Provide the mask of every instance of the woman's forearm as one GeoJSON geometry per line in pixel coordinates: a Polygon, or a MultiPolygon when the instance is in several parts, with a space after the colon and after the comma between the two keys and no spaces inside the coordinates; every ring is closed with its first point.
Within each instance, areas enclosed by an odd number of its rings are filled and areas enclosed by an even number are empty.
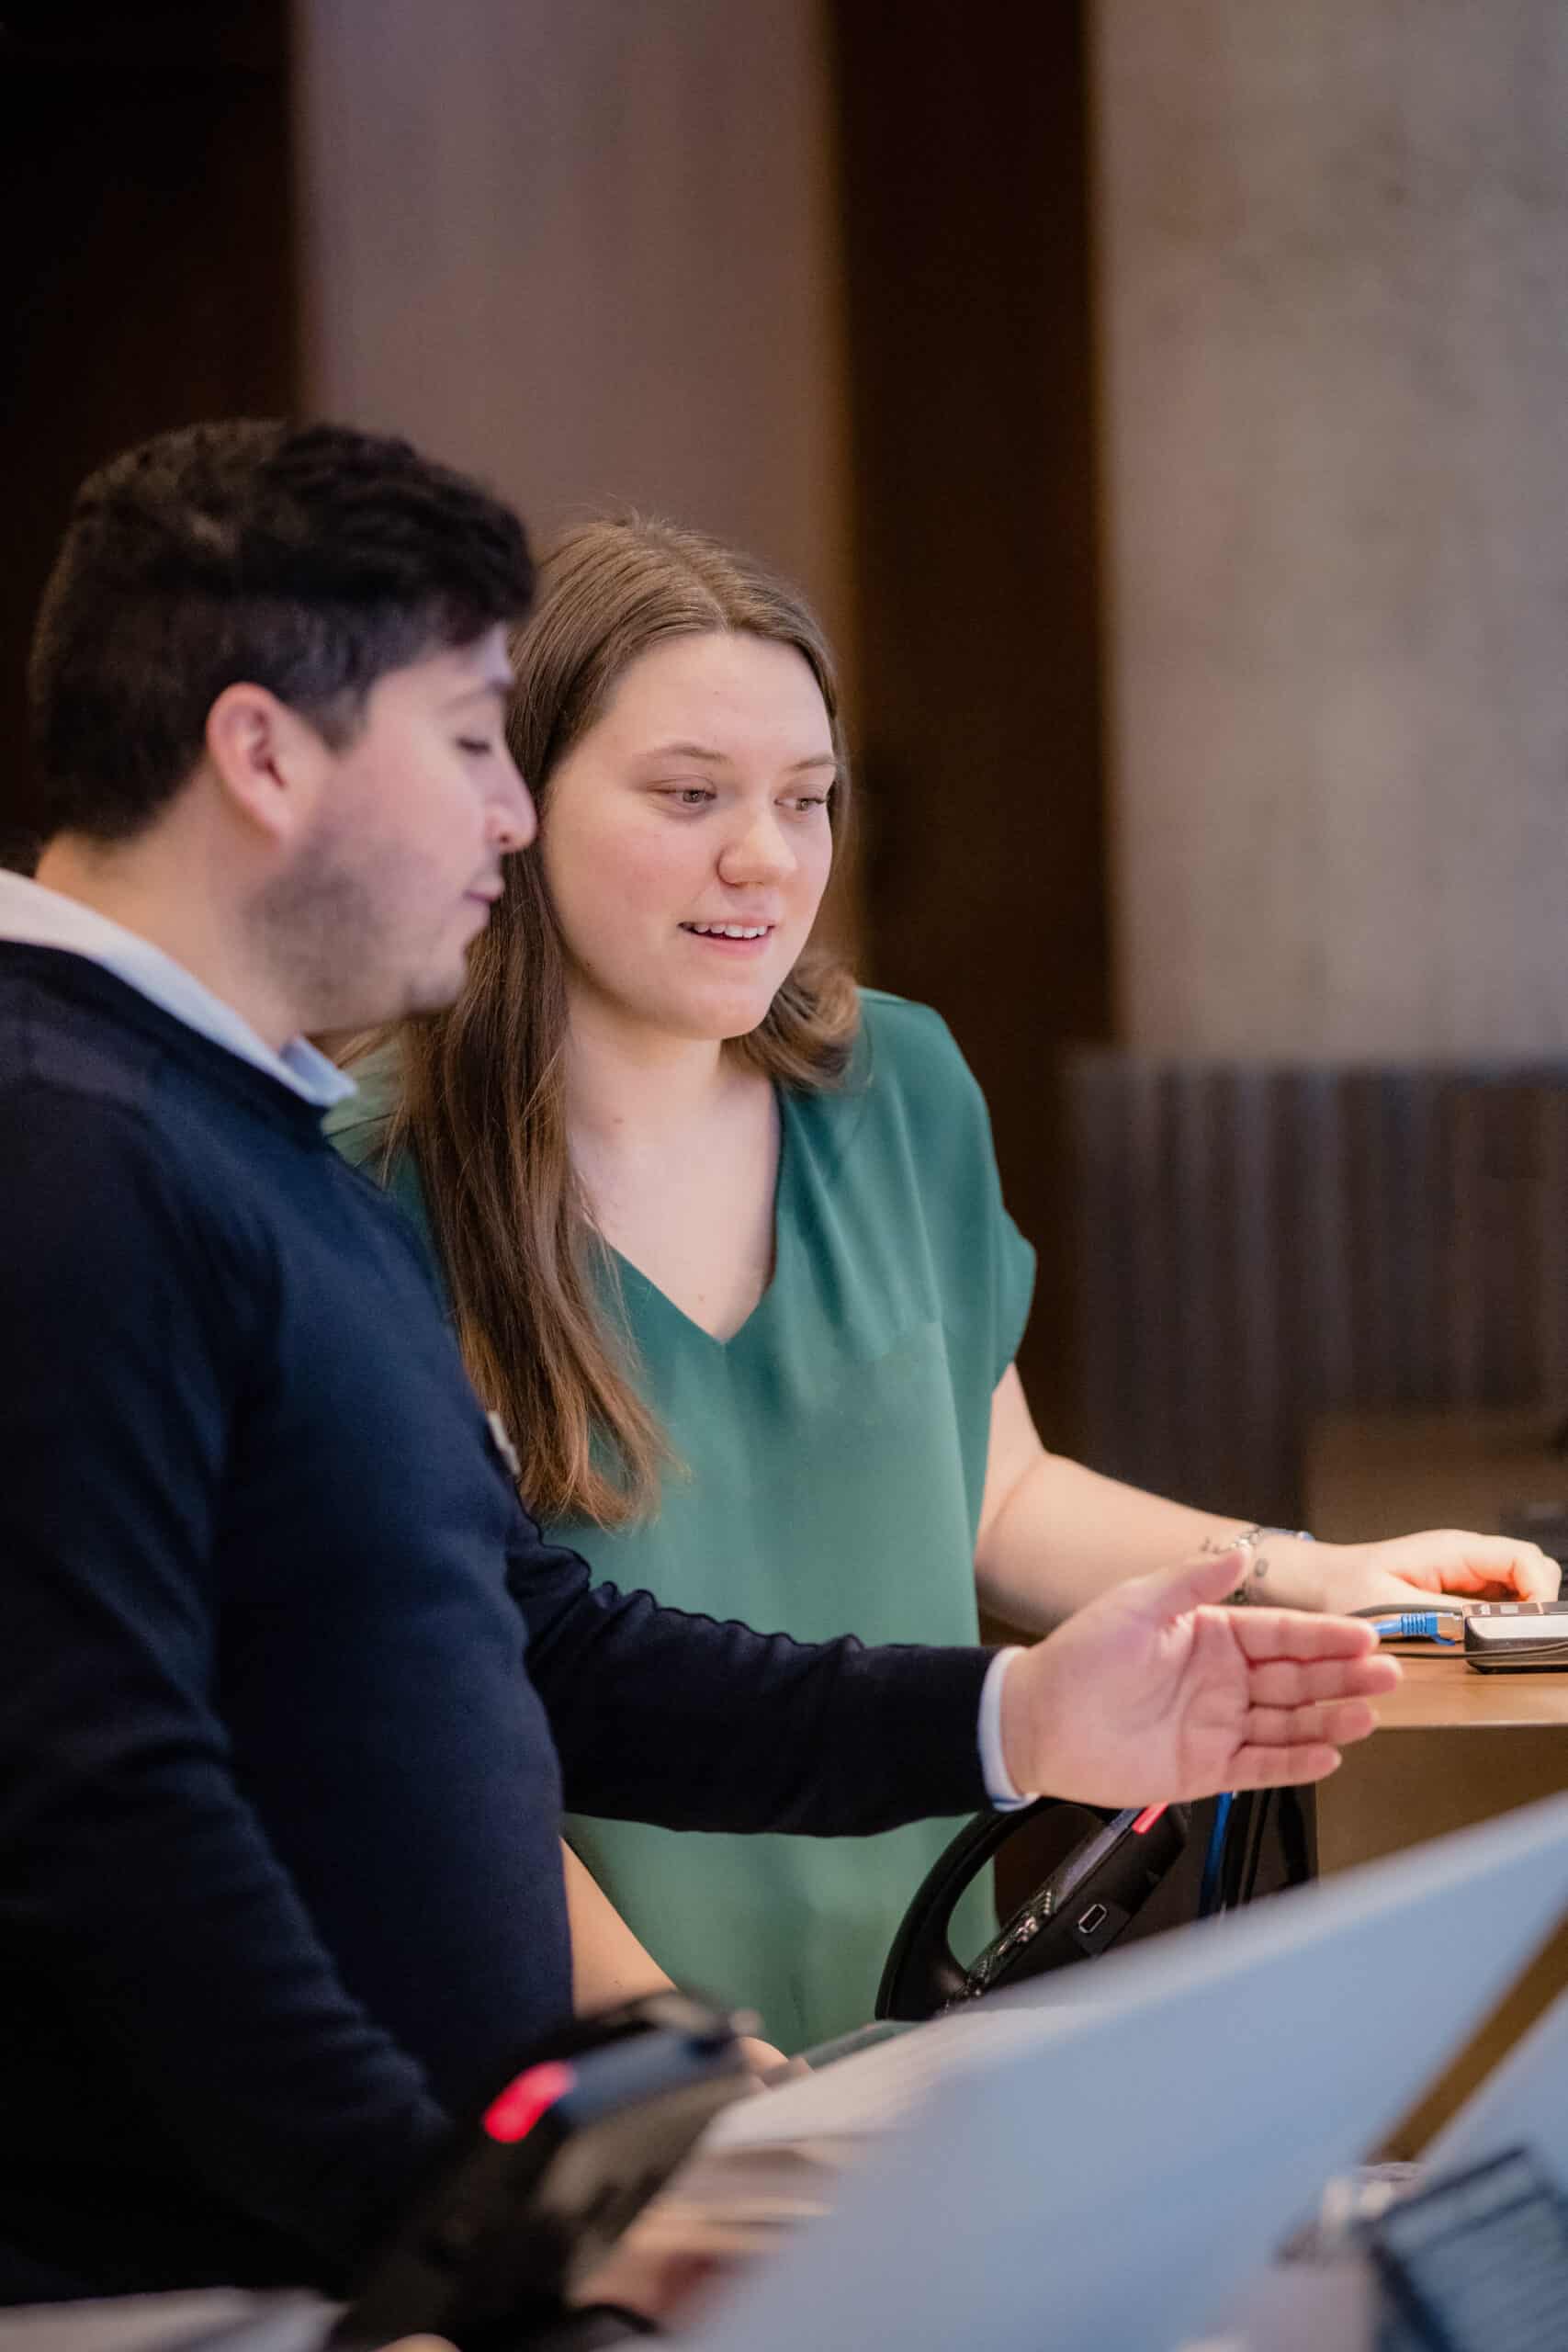
{"type": "MultiPolygon", "coordinates": [[[[1121,1483],[1043,1449],[1014,1365],[1008,1367],[994,1392],[975,1569],[980,1600],[995,1616],[1025,1631],[1048,1631],[1107,1589],[1133,1576],[1206,1550],[1227,1549],[1249,1521],[1179,1504],[1121,1483]]],[[[1450,1528],[1355,1544],[1317,1544],[1270,1532],[1236,1560],[1236,1577],[1251,1600],[1303,1610],[1405,1611],[1444,1592],[1470,1600],[1552,1600],[1560,1589],[1560,1567],[1533,1544],[1450,1528]]]]}
{"type": "MultiPolygon", "coordinates": [[[[1035,1427],[1015,1365],[1007,1368],[993,1395],[986,1480],[974,1566],[982,1605],[998,1617],[1026,1631],[1047,1632],[1108,1588],[1131,1577],[1212,1548],[1224,1548],[1249,1522],[1243,1515],[1220,1515],[1167,1499],[1116,1481],[1061,1455],[1047,1453],[1035,1427]]],[[[1247,1577],[1257,1596],[1296,1608],[1321,1608],[1325,1598],[1319,1546],[1272,1534],[1249,1558],[1247,1577]]]]}
{"type": "Polygon", "coordinates": [[[581,2015],[671,1986],[671,1980],[641,1944],[572,1849],[563,1843],[562,1855],[571,1941],[574,2009],[581,2015]]]}
{"type": "MultiPolygon", "coordinates": [[[[573,2007],[581,2016],[673,1986],[672,1981],[642,1945],[574,1850],[562,1841],[562,1857],[572,1950],[573,2007]]],[[[753,2074],[763,2079],[785,2064],[783,2053],[772,2045],[748,2035],[739,2044],[753,2074]]]]}
{"type": "MultiPolygon", "coordinates": [[[[983,1532],[976,1555],[976,1580],[981,1600],[990,1612],[1025,1631],[1048,1631],[1111,1585],[1207,1548],[1221,1547],[1249,1523],[1239,1515],[1218,1515],[1164,1498],[1111,1479],[1074,1461],[1041,1451],[1011,1488],[983,1532]]],[[[1320,1579],[1313,1544],[1271,1534],[1251,1557],[1248,1578],[1259,1598],[1294,1608],[1320,1606],[1320,1579]]]]}

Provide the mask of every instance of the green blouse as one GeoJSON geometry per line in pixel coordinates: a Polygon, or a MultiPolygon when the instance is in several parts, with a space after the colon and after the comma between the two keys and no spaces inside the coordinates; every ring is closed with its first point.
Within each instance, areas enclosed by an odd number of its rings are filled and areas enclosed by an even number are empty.
{"type": "MultiPolygon", "coordinates": [[[[1003,1208],[984,1102],[944,1023],[928,1008],[863,990],[860,1037],[847,1080],[824,1094],[784,1091],[772,1283],[744,1326],[725,1343],[710,1338],[627,1261],[616,1264],[640,1385],[669,1435],[677,1459],[653,1521],[612,1531],[572,1520],[547,1531],[584,1553],[599,1575],[671,1604],[814,1640],[852,1631],[868,1642],[964,1643],[977,1638],[973,1557],[987,1460],[991,1394],[1016,1351],[1032,1290],[1033,1255],[1003,1208]]],[[[869,2018],[884,1959],[906,1905],[954,1825],[926,1823],[868,1840],[702,1836],[572,1816],[564,1832],[631,1928],[674,1979],[761,2010],[764,2036],[789,2050],[829,2037],[869,2018]]],[[[365,1070],[360,1096],[332,1114],[335,1141],[355,1160],[373,1155],[385,1117],[390,1072],[365,1070]]],[[[995,1925],[978,1892],[954,1926],[959,1948],[977,1948],[995,1925]]],[[[412,1168],[388,1170],[399,1197],[420,1213],[412,1168]]]]}

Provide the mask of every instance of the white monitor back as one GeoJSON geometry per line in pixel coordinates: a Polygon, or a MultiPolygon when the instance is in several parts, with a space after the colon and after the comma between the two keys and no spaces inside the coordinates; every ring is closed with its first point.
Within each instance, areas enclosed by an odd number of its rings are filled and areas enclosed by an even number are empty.
{"type": "Polygon", "coordinates": [[[1512,2048],[1422,2154],[1427,2167],[1433,2173],[1483,2162],[1512,2146],[1531,2147],[1559,2188],[1568,2194],[1568,1993],[1565,1989],[1512,2048]]]}
{"type": "Polygon", "coordinates": [[[1009,2011],[1036,2014],[1040,2037],[965,2035],[964,2054],[848,2182],[838,2206],[745,2281],[690,2344],[709,2352],[1165,2352],[1192,2336],[1310,2210],[1325,2177],[1359,2160],[1408,2106],[1568,1905],[1567,1795],[1001,1997],[1009,2011]]]}

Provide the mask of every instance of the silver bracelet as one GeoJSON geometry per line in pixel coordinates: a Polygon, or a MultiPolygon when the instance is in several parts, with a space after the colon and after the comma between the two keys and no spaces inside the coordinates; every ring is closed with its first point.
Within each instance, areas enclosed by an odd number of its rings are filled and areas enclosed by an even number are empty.
{"type": "MultiPolygon", "coordinates": [[[[1244,1548],[1250,1555],[1261,1540],[1271,1535],[1309,1543],[1315,1540],[1311,1531],[1253,1523],[1228,1539],[1226,1549],[1244,1548]]],[[[1256,1597],[1253,1583],[1255,1566],[1249,1561],[1237,1586],[1224,1597],[1224,1605],[1252,1605],[1256,1597]]]]}

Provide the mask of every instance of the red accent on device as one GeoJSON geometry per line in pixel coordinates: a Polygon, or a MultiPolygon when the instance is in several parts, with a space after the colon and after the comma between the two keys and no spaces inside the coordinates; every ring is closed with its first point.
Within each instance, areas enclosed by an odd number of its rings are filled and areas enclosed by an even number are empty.
{"type": "Polygon", "coordinates": [[[1132,1834],[1145,1835],[1168,1808],[1166,1802],[1147,1806],[1132,1824],[1132,1834]]]}
{"type": "Polygon", "coordinates": [[[525,2070],[502,2090],[485,2111],[481,2121],[486,2133],[500,2143],[516,2143],[525,2137],[541,2118],[576,2082],[574,2068],[562,2062],[546,2062],[525,2070]]]}

